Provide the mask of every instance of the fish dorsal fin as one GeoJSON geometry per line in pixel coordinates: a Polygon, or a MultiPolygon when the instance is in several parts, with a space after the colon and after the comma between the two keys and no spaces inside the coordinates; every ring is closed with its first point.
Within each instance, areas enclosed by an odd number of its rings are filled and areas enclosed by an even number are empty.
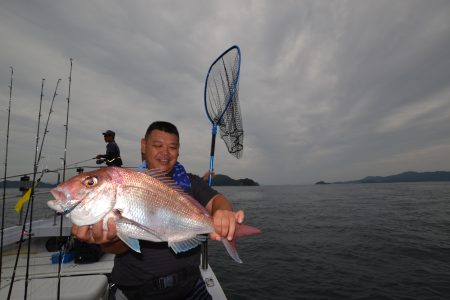
{"type": "Polygon", "coordinates": [[[145,168],[137,171],[137,172],[142,173],[155,178],[163,177],[167,177],[166,173],[162,171],[158,168],[151,169],[145,168]]]}
{"type": "Polygon", "coordinates": [[[209,217],[209,213],[204,206],[203,206],[195,199],[184,191],[172,178],[168,177],[166,173],[163,172],[159,169],[143,169],[138,171],[139,172],[145,174],[154,178],[167,185],[168,186],[181,194],[190,202],[203,213],[206,213],[209,217]]]}
{"type": "Polygon", "coordinates": [[[157,169],[144,169],[137,171],[151,177],[165,184],[178,192],[185,194],[184,190],[179,186],[178,187],[177,183],[164,172],[159,169],[155,168],[157,169]]]}

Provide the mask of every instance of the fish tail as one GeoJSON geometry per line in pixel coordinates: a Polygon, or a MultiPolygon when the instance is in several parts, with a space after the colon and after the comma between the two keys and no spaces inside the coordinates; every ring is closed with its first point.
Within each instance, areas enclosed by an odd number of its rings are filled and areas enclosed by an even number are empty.
{"type": "Polygon", "coordinates": [[[257,234],[261,234],[262,233],[261,230],[255,227],[243,224],[238,224],[235,233],[235,238],[237,238],[245,236],[257,234]]]}
{"type": "Polygon", "coordinates": [[[251,226],[242,224],[238,224],[238,226],[235,232],[235,237],[232,241],[228,241],[226,238],[222,238],[222,242],[224,245],[228,253],[235,261],[239,263],[243,263],[238,254],[236,246],[236,238],[242,237],[245,236],[257,234],[261,234],[262,232],[258,228],[251,226]]]}

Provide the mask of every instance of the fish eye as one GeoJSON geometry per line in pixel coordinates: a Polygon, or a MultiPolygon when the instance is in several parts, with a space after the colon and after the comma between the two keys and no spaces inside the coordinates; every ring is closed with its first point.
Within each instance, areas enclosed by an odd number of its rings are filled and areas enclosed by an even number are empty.
{"type": "Polygon", "coordinates": [[[88,177],[83,180],[83,184],[84,186],[89,188],[94,187],[96,186],[98,182],[98,178],[93,176],[90,176],[88,177]]]}

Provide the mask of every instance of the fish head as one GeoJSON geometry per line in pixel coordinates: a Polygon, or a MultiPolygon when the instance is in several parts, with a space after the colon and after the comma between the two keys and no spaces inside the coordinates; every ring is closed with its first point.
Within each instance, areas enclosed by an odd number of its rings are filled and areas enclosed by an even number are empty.
{"type": "Polygon", "coordinates": [[[48,201],[47,204],[50,208],[58,212],[69,216],[74,224],[81,226],[94,224],[99,221],[109,212],[114,208],[115,203],[117,186],[120,184],[120,175],[116,167],[109,167],[80,174],[69,179],[51,190],[51,194],[54,196],[55,200],[48,201]]]}

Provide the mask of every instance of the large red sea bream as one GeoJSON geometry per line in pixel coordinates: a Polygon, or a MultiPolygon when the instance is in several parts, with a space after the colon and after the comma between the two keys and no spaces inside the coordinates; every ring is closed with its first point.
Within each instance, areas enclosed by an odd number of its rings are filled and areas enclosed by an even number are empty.
{"type": "MultiPolygon", "coordinates": [[[[103,219],[106,227],[106,220],[111,217],[115,219],[118,237],[134,250],[140,252],[138,239],[156,242],[168,242],[168,246],[172,248],[175,253],[186,251],[195,247],[207,238],[203,235],[214,231],[213,221],[207,210],[194,199],[181,190],[174,181],[156,170],[133,171],[128,169],[115,167],[108,167],[80,174],[62,183],[50,191],[56,199],[48,202],[48,206],[58,212],[68,215],[73,223],[80,226],[94,224],[103,219]]],[[[241,262],[235,247],[235,238],[242,236],[261,233],[260,229],[242,224],[238,224],[232,243],[222,237],[222,241],[231,257],[237,262],[241,262]]]]}

